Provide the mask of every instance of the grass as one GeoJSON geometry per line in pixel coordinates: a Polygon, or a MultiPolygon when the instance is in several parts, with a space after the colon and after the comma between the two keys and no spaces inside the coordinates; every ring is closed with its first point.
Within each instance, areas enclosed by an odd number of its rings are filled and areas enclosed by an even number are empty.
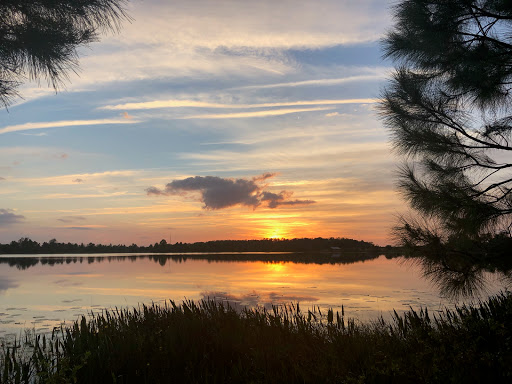
{"type": "Polygon", "coordinates": [[[365,325],[345,318],[343,313],[302,310],[298,304],[271,309],[237,310],[222,303],[211,301],[186,301],[178,305],[171,301],[165,306],[152,305],[128,310],[115,310],[83,317],[70,327],[59,330],[48,336],[28,335],[14,345],[3,349],[0,356],[0,383],[288,383],[363,383],[510,382],[512,378],[512,295],[502,294],[476,306],[464,306],[431,316],[427,310],[406,312],[402,317],[396,313],[391,321],[379,320],[365,325]]]}

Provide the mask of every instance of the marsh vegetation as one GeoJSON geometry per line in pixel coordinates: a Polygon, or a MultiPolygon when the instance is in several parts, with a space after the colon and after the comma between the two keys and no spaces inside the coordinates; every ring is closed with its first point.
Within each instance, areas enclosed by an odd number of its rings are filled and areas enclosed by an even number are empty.
{"type": "Polygon", "coordinates": [[[391,321],[379,320],[364,324],[346,318],[343,312],[304,310],[297,304],[267,309],[237,309],[216,301],[187,301],[177,304],[171,301],[161,306],[155,304],[132,309],[112,310],[79,319],[71,327],[58,329],[49,337],[29,335],[2,349],[0,383],[62,383],[66,382],[91,383],[109,382],[124,383],[207,383],[228,383],[249,382],[253,383],[404,382],[506,382],[512,373],[512,345],[511,340],[512,296],[501,294],[475,306],[463,306],[433,315],[426,310],[417,311],[411,310],[401,316],[396,313],[391,321]]]}

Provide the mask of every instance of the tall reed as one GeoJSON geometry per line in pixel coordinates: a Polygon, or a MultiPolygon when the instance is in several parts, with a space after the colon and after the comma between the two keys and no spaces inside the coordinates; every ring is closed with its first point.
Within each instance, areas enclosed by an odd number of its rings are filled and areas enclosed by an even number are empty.
{"type": "Polygon", "coordinates": [[[116,309],[83,317],[68,328],[58,329],[50,336],[34,335],[3,349],[0,358],[0,383],[286,383],[475,382],[508,382],[512,374],[512,295],[501,294],[475,306],[463,306],[433,315],[425,309],[420,311],[411,310],[400,316],[396,312],[390,322],[381,319],[365,324],[346,318],[344,313],[322,312],[317,308],[302,310],[299,304],[256,309],[236,309],[224,303],[209,300],[196,302],[186,301],[180,304],[171,301],[161,306],[154,304],[131,309],[116,309]]]}

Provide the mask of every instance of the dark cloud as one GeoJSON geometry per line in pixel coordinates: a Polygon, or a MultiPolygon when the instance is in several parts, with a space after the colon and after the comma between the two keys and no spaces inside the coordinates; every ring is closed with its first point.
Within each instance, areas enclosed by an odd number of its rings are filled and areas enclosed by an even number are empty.
{"type": "Polygon", "coordinates": [[[146,191],[148,195],[164,195],[167,193],[165,193],[159,189],[155,187],[152,186],[148,188],[147,187],[146,191]]]}
{"type": "Polygon", "coordinates": [[[23,221],[26,218],[22,215],[18,215],[14,213],[11,209],[0,209],[0,226],[5,226],[18,223],[23,221]]]}
{"type": "Polygon", "coordinates": [[[289,206],[294,205],[308,205],[316,202],[312,200],[297,200],[299,199],[292,200],[288,200],[292,195],[294,193],[287,191],[282,191],[278,194],[266,191],[261,193],[261,201],[266,201],[269,208],[277,208],[278,206],[287,205],[289,206]]]}
{"type": "Polygon", "coordinates": [[[85,180],[80,178],[79,178],[72,180],[72,182],[77,183],[81,183],[85,182],[85,180]]]}
{"type": "Polygon", "coordinates": [[[2,181],[7,180],[3,177],[0,177],[0,181],[2,181]]]}
{"type": "Polygon", "coordinates": [[[202,199],[206,208],[213,209],[220,209],[239,204],[256,208],[259,204],[258,195],[259,187],[254,180],[238,179],[233,180],[210,176],[204,177],[197,176],[181,180],[175,180],[166,185],[166,191],[171,194],[179,194],[183,192],[201,191],[202,199]]]}
{"type": "Polygon", "coordinates": [[[146,189],[147,195],[185,195],[192,192],[200,192],[200,199],[204,204],[204,208],[215,210],[238,205],[248,206],[254,209],[260,205],[264,204],[270,208],[275,208],[282,205],[305,205],[315,203],[311,200],[288,200],[294,192],[282,191],[278,194],[263,190],[267,187],[263,183],[268,179],[276,175],[272,173],[266,173],[251,179],[236,179],[222,178],[214,176],[208,176],[204,177],[200,176],[191,177],[181,180],[174,180],[166,185],[165,189],[162,190],[152,186],[146,189]]]}
{"type": "Polygon", "coordinates": [[[253,180],[257,182],[263,181],[267,179],[271,178],[277,175],[277,173],[273,173],[267,172],[269,173],[265,173],[259,176],[254,177],[253,180]]]}
{"type": "MultiPolygon", "coordinates": [[[[73,281],[66,279],[61,279],[53,282],[55,284],[59,286],[67,287],[71,287],[82,286],[83,284],[83,282],[79,282],[73,281]]],[[[66,302],[70,303],[76,301],[81,301],[79,300],[66,300],[62,302],[66,302]]]]}
{"type": "Polygon", "coordinates": [[[68,223],[80,221],[85,221],[86,219],[85,217],[81,216],[65,216],[58,219],[56,220],[66,223],[68,223]]]}

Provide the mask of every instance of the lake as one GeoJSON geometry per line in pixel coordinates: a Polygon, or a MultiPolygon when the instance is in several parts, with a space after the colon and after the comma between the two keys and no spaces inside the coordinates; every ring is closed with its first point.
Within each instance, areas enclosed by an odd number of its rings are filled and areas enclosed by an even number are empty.
{"type": "MultiPolygon", "coordinates": [[[[329,308],[340,311],[343,304],[346,316],[365,321],[375,319],[379,316],[389,317],[394,308],[399,313],[411,308],[427,307],[432,313],[461,302],[441,295],[439,287],[423,277],[423,271],[419,266],[400,258],[373,257],[362,261],[348,261],[328,255],[306,258],[297,256],[298,263],[292,254],[215,254],[173,255],[151,254],[137,255],[115,254],[67,255],[0,255],[0,337],[10,337],[21,334],[23,329],[34,329],[39,332],[49,332],[62,323],[68,324],[82,315],[107,309],[136,306],[142,303],[206,299],[222,300],[238,307],[276,305],[299,302],[303,309],[315,307],[325,311],[329,308]]],[[[483,277],[487,280],[486,289],[467,301],[474,301],[505,289],[506,283],[500,275],[487,273],[483,277]]]]}

